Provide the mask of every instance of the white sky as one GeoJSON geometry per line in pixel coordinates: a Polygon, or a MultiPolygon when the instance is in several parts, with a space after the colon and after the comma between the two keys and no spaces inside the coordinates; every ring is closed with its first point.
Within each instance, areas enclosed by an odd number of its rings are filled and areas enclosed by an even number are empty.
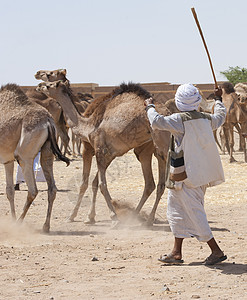
{"type": "Polygon", "coordinates": [[[132,81],[138,83],[153,82],[190,83],[212,83],[213,79],[204,47],[193,17],[191,11],[191,7],[195,7],[212,59],[217,80],[226,80],[219,72],[235,66],[246,67],[247,47],[246,29],[247,25],[247,0],[239,0],[116,0],[18,0],[6,1],[0,0],[0,34],[1,38],[0,57],[0,85],[8,83],[16,83],[20,85],[35,85],[39,83],[34,77],[35,72],[40,69],[51,70],[61,68],[67,68],[67,76],[71,83],[79,83],[92,82],[102,85],[117,85],[124,81],[132,81]]]}

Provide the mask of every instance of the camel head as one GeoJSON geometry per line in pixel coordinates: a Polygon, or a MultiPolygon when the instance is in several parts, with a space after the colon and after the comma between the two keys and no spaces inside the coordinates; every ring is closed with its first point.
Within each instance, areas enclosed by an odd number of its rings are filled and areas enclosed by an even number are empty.
{"type": "Polygon", "coordinates": [[[40,70],[35,74],[35,78],[38,80],[40,80],[52,82],[60,80],[66,81],[67,80],[66,75],[67,72],[66,69],[59,69],[57,70],[50,71],[48,70],[40,70]]]}
{"type": "Polygon", "coordinates": [[[62,92],[67,90],[68,86],[68,82],[64,82],[61,80],[57,80],[59,81],[49,82],[43,82],[39,83],[37,87],[36,86],[36,90],[43,93],[49,97],[56,98],[58,94],[58,93],[62,91],[62,92]]]}

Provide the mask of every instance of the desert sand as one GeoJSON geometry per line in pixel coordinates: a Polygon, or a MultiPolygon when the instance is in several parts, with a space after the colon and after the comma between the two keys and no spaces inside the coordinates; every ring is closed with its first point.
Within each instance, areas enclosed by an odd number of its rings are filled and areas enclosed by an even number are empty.
{"type": "MultiPolygon", "coordinates": [[[[237,162],[230,165],[228,155],[221,155],[226,179],[225,183],[207,190],[205,200],[205,207],[214,236],[228,257],[226,261],[211,267],[204,266],[202,262],[210,253],[207,245],[191,238],[184,241],[183,265],[164,265],[157,260],[160,255],[169,253],[173,244],[173,237],[166,219],[166,205],[167,191],[163,194],[156,216],[156,221],[153,227],[147,228],[137,219],[131,218],[131,209],[121,210],[122,226],[112,230],[109,212],[103,197],[99,191],[96,208],[97,212],[97,221],[95,225],[84,224],[90,203],[91,188],[90,185],[75,222],[69,224],[67,220],[75,204],[81,179],[82,165],[81,158],[73,159],[69,168],[61,161],[54,161],[54,171],[58,191],[53,210],[51,222],[51,230],[49,234],[43,234],[41,230],[45,219],[47,204],[46,183],[38,183],[39,192],[22,225],[11,221],[9,204],[5,194],[5,179],[4,168],[0,165],[0,210],[1,214],[0,223],[0,299],[56,299],[162,299],[247,299],[247,237],[246,233],[247,193],[246,177],[247,165],[243,159],[243,154],[235,152],[237,162]]],[[[143,180],[140,166],[132,151],[115,160],[109,168],[107,174],[109,190],[114,200],[121,204],[134,208],[141,197],[143,186],[143,180]]],[[[21,191],[16,192],[16,201],[17,215],[20,215],[26,198],[27,190],[26,184],[21,184],[21,191]]],[[[155,197],[155,191],[144,205],[141,217],[145,218],[151,210],[155,197]]],[[[157,162],[153,159],[154,176],[157,180],[157,162]]],[[[90,181],[95,173],[95,161],[90,181]]]]}

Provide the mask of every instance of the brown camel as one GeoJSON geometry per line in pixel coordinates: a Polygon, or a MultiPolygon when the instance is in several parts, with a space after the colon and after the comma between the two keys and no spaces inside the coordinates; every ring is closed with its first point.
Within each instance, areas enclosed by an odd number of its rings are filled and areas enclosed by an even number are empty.
{"type": "Polygon", "coordinates": [[[19,220],[23,220],[32,202],[35,198],[38,192],[35,180],[33,168],[33,160],[41,148],[41,164],[48,186],[48,207],[46,220],[43,226],[43,231],[48,232],[50,228],[50,219],[54,200],[56,196],[57,187],[56,189],[53,173],[53,166],[54,154],[60,159],[69,164],[69,160],[62,155],[56,143],[55,136],[55,124],[50,114],[44,108],[29,100],[20,87],[14,84],[7,84],[0,89],[0,118],[1,122],[0,131],[0,158],[5,167],[6,179],[6,192],[10,205],[12,217],[16,218],[14,199],[15,194],[13,181],[14,161],[16,159],[22,168],[23,174],[28,187],[28,193],[26,203],[19,220]]]}
{"type": "MultiPolygon", "coordinates": [[[[66,75],[66,69],[58,69],[53,71],[43,70],[37,71],[35,75],[34,75],[36,79],[50,82],[60,80],[66,81],[67,80],[66,75]]],[[[48,98],[48,96],[41,92],[36,90],[35,88],[31,88],[33,89],[29,89],[26,91],[26,95],[30,98],[40,100],[44,100],[48,98]]]]}
{"type": "MultiPolygon", "coordinates": [[[[58,110],[53,110],[54,104],[50,105],[50,100],[47,106],[45,103],[43,106],[48,109],[48,110],[52,115],[54,119],[57,126],[58,135],[60,136],[61,140],[61,151],[64,147],[64,155],[67,151],[69,142],[68,128],[66,127],[66,123],[62,119],[63,115],[61,106],[53,99],[49,97],[49,99],[56,102],[56,105],[60,107],[60,111],[58,110]],[[56,121],[57,120],[60,122],[56,123],[56,121]]],[[[40,70],[35,74],[35,78],[47,82],[52,82],[60,80],[66,83],[70,89],[70,83],[66,76],[68,72],[64,69],[52,70],[54,71],[46,70],[40,70]]],[[[76,105],[79,112],[83,113],[88,105],[92,100],[92,96],[89,94],[78,93],[76,97],[73,93],[73,100],[76,105]]],[[[80,154],[80,150],[81,144],[80,139],[72,131],[72,153],[75,157],[75,143],[77,147],[78,154],[80,154]]],[[[43,92],[36,91],[37,93],[44,94],[43,92]]],[[[37,102],[42,105],[42,101],[37,102]]]]}
{"type": "MultiPolygon", "coordinates": [[[[60,137],[62,145],[60,149],[64,148],[64,156],[66,153],[70,154],[68,148],[70,139],[67,131],[66,124],[61,106],[53,98],[49,97],[43,93],[38,91],[35,88],[35,92],[32,91],[28,93],[29,97],[34,101],[47,109],[51,114],[55,122],[56,127],[57,131],[57,136],[60,137]],[[43,94],[46,98],[39,99],[43,94]]],[[[66,69],[59,69],[51,71],[47,70],[40,70],[36,72],[35,77],[36,79],[46,81],[52,82],[57,80],[68,81],[66,77],[66,73],[67,73],[66,69]]]]}
{"type": "MultiPolygon", "coordinates": [[[[82,114],[84,113],[88,105],[93,101],[93,97],[89,94],[85,93],[86,94],[81,93],[77,93],[76,100],[74,98],[74,102],[79,113],[82,114]]],[[[72,131],[71,134],[72,151],[72,155],[76,157],[77,156],[81,156],[81,150],[82,142],[79,136],[77,135],[72,131]],[[76,155],[75,147],[75,145],[77,149],[77,153],[76,155]]]]}
{"type": "Polygon", "coordinates": [[[241,139],[242,147],[244,154],[244,158],[246,163],[247,161],[246,148],[246,144],[245,139],[247,135],[247,102],[245,98],[240,98],[235,92],[234,88],[232,84],[228,82],[225,82],[222,87],[223,91],[222,100],[227,109],[227,114],[225,123],[222,125],[221,136],[222,144],[222,148],[226,147],[230,156],[230,162],[234,162],[235,160],[233,156],[234,142],[234,126],[239,128],[240,136],[244,138],[241,139]]]}
{"type": "MultiPolygon", "coordinates": [[[[165,170],[166,158],[169,142],[170,133],[165,131],[152,131],[149,124],[144,108],[144,99],[150,97],[150,93],[138,85],[130,83],[121,85],[109,94],[105,96],[95,99],[88,107],[83,116],[79,114],[74,104],[70,89],[62,81],[51,83],[47,82],[40,83],[37,89],[58,100],[63,109],[67,123],[71,127],[73,132],[81,137],[84,145],[83,158],[83,176],[77,203],[71,215],[70,220],[73,221],[76,216],[84,194],[88,186],[88,182],[91,166],[92,158],[95,154],[98,169],[98,173],[93,181],[93,198],[87,222],[90,223],[95,223],[95,205],[98,183],[110,210],[112,219],[117,220],[116,213],[107,187],[106,174],[106,170],[114,158],[122,155],[134,148],[134,151],[141,164],[145,182],[145,185],[142,197],[135,211],[139,213],[145,202],[155,188],[151,164],[152,155],[154,152],[158,160],[159,170],[159,180],[156,193],[156,200],[147,222],[149,225],[153,224],[156,210],[160,199],[165,189],[165,170]],[[155,148],[153,143],[160,147],[155,148]]],[[[167,109],[164,109],[164,114],[168,114],[167,109]]]]}

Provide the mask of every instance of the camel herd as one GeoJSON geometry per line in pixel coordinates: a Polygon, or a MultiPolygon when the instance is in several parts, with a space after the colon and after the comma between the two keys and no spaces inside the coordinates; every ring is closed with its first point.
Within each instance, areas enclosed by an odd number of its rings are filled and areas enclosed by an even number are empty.
{"type": "MultiPolygon", "coordinates": [[[[49,232],[52,207],[57,191],[53,174],[53,167],[54,155],[69,165],[69,160],[65,155],[70,153],[68,127],[72,132],[72,148],[76,143],[78,153],[82,144],[82,156],[83,164],[82,179],[77,202],[68,220],[74,221],[89,183],[89,178],[93,156],[95,156],[97,165],[97,172],[92,183],[93,196],[86,223],[95,223],[95,206],[98,187],[103,195],[110,210],[110,217],[117,224],[118,219],[107,184],[106,175],[107,168],[115,158],[123,155],[132,149],[141,165],[145,184],[142,196],[136,208],[135,213],[139,213],[150,195],[156,189],[152,169],[152,156],[157,157],[159,174],[156,192],[156,199],[147,221],[148,226],[153,224],[157,207],[165,188],[165,174],[166,158],[170,140],[170,132],[151,130],[143,105],[145,99],[151,96],[149,92],[139,85],[134,83],[122,84],[107,95],[94,99],[88,95],[84,99],[82,94],[75,95],[72,90],[65,69],[51,71],[42,70],[35,73],[35,78],[42,81],[36,88],[25,93],[16,84],[8,84],[2,87],[0,91],[1,118],[0,135],[0,158],[5,167],[6,179],[6,192],[10,205],[12,217],[16,219],[14,200],[15,193],[13,180],[14,160],[17,160],[21,167],[28,187],[27,200],[19,220],[23,220],[32,202],[38,193],[33,170],[33,161],[38,152],[41,151],[41,164],[48,186],[48,205],[47,216],[43,228],[44,232],[49,232]],[[59,136],[64,150],[63,155],[56,142],[59,136]]],[[[247,137],[247,85],[238,84],[235,88],[228,83],[223,88],[223,100],[228,112],[226,120],[219,133],[222,152],[226,148],[229,153],[231,163],[233,160],[234,142],[233,133],[235,127],[240,135],[240,145],[244,153],[245,162],[247,162],[245,137],[247,137]]],[[[162,115],[168,115],[177,111],[173,98],[172,99],[164,103],[156,101],[156,108],[162,115]]],[[[214,102],[203,99],[201,109],[211,111],[214,102]]]]}

